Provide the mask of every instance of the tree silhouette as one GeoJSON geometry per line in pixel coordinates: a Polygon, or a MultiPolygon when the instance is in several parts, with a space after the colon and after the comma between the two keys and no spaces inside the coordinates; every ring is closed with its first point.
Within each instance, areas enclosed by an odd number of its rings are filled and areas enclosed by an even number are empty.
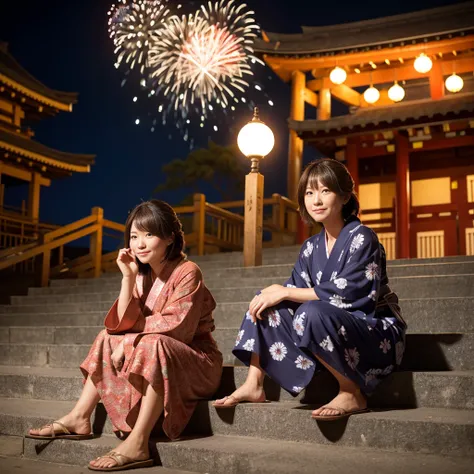
{"type": "Polygon", "coordinates": [[[166,181],[155,188],[154,193],[185,188],[192,189],[193,193],[200,192],[201,186],[205,183],[209,185],[219,193],[222,201],[234,200],[236,195],[244,192],[245,168],[240,159],[240,154],[237,145],[221,146],[209,140],[208,148],[202,148],[191,151],[185,159],[175,159],[161,168],[166,176],[166,181]]]}

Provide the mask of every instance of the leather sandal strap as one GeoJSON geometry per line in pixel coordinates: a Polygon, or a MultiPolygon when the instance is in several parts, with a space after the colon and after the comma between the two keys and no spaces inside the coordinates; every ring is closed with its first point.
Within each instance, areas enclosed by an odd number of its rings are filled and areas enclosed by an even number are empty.
{"type": "Polygon", "coordinates": [[[110,452],[100,457],[99,459],[107,458],[107,457],[111,459],[116,462],[119,467],[123,466],[130,463],[135,462],[130,458],[122,454],[118,453],[114,451],[110,451],[110,452]]]}
{"type": "Polygon", "coordinates": [[[55,424],[59,425],[59,429],[60,428],[62,433],[65,434],[70,434],[70,433],[66,426],[60,422],[56,421],[54,421],[41,427],[39,430],[40,431],[47,428],[51,430],[51,438],[55,438],[57,433],[55,432],[54,425],[55,424]]]}
{"type": "Polygon", "coordinates": [[[337,406],[333,406],[327,405],[322,407],[323,411],[325,409],[338,411],[341,414],[339,415],[344,415],[348,412],[346,410],[342,408],[337,406]]]}

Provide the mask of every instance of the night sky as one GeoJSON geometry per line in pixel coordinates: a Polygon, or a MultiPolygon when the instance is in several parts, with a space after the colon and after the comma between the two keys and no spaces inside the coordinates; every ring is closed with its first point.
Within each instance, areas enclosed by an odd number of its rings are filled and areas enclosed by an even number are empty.
{"type": "MultiPolygon", "coordinates": [[[[72,113],[61,112],[55,117],[46,119],[35,126],[37,140],[53,148],[70,152],[96,154],[96,163],[89,174],[76,173],[71,177],[54,181],[50,188],[41,188],[41,220],[63,225],[88,215],[93,206],[103,206],[106,218],[124,223],[129,209],[152,196],[153,189],[165,180],[161,170],[162,165],[176,158],[183,158],[189,153],[189,145],[177,136],[169,140],[169,128],[157,126],[153,134],[148,125],[135,125],[135,119],[153,112],[152,105],[143,100],[133,104],[134,86],[128,82],[122,87],[123,74],[114,68],[113,46],[107,32],[107,12],[113,2],[108,0],[1,1],[0,12],[0,40],[9,42],[9,50],[24,68],[50,88],[80,93],[72,113]]],[[[438,0],[384,1],[248,0],[247,4],[256,12],[256,19],[264,30],[283,33],[300,33],[299,25],[315,26],[348,22],[385,16],[456,3],[438,0]]],[[[263,77],[267,92],[275,103],[273,109],[265,101],[261,106],[261,118],[273,129],[276,139],[275,149],[263,162],[261,168],[265,178],[265,196],[275,192],[286,194],[286,165],[288,142],[286,122],[289,112],[289,85],[282,82],[266,67],[263,77]]],[[[243,111],[230,130],[195,136],[195,146],[205,146],[209,138],[223,146],[235,142],[238,129],[251,118],[251,111],[243,111]]],[[[191,191],[184,189],[153,196],[177,204],[191,191]]],[[[6,202],[17,206],[22,189],[6,192],[6,202]]],[[[219,198],[203,186],[209,202],[214,202],[219,198]]],[[[306,150],[305,162],[317,156],[313,150],[306,150]]],[[[199,6],[200,2],[177,2],[199,6]]]]}

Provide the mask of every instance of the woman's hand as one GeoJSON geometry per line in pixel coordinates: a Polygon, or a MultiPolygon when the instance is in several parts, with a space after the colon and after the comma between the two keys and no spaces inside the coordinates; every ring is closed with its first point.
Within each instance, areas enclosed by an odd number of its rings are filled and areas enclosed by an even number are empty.
{"type": "Polygon", "coordinates": [[[253,322],[256,323],[256,319],[262,320],[262,312],[266,309],[270,307],[274,306],[278,304],[286,298],[287,294],[287,288],[280,285],[272,285],[262,290],[260,294],[255,296],[252,300],[249,306],[249,313],[251,317],[253,322]]]}
{"type": "Polygon", "coordinates": [[[123,340],[121,343],[117,345],[111,356],[112,363],[116,370],[116,371],[120,371],[122,369],[125,357],[124,352],[124,347],[123,340]]]}
{"type": "Polygon", "coordinates": [[[127,278],[136,278],[139,268],[134,255],[130,248],[125,248],[120,250],[119,251],[118,256],[116,261],[119,268],[123,276],[127,278]]]}

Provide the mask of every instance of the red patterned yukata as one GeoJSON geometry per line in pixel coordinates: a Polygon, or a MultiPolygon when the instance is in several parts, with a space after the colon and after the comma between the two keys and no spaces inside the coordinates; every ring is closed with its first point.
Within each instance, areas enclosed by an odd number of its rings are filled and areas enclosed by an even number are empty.
{"type": "Polygon", "coordinates": [[[212,313],[216,306],[214,298],[203,283],[201,271],[197,265],[184,259],[169,263],[165,270],[168,278],[164,284],[157,280],[153,282],[151,276],[138,275],[131,299],[120,322],[118,316],[118,299],[105,317],[105,329],[99,333],[81,367],[85,377],[89,376],[96,387],[113,425],[119,431],[130,432],[137,420],[145,380],[164,396],[164,415],[163,430],[169,438],[176,439],[186,426],[197,404],[197,400],[211,397],[219,386],[222,369],[222,356],[211,334],[215,328],[212,313]],[[124,343],[125,361],[121,371],[117,372],[112,363],[111,356],[115,348],[123,339],[124,343]]]}

